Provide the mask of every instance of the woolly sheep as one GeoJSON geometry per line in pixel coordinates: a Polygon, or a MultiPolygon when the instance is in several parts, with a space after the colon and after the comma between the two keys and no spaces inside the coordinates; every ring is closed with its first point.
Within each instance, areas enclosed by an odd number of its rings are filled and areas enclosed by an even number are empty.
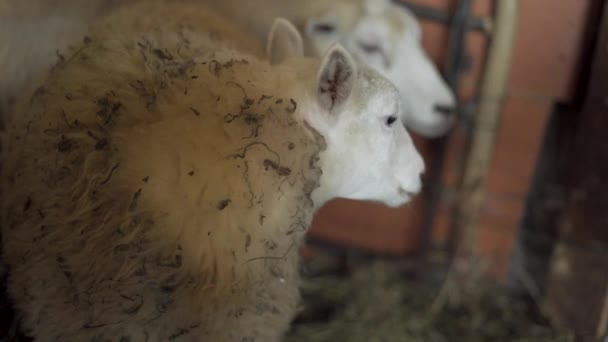
{"type": "Polygon", "coordinates": [[[240,44],[247,36],[198,5],[150,1],[122,9],[100,22],[71,55],[64,56],[30,98],[19,101],[3,136],[2,201],[3,253],[9,269],[8,291],[24,330],[38,341],[266,341],[279,341],[296,311],[298,249],[315,210],[334,197],[379,201],[393,207],[405,203],[419,191],[423,162],[398,117],[399,95],[393,84],[371,69],[356,63],[347,50],[336,44],[321,59],[304,57],[301,35],[287,20],[277,19],[269,32],[266,61],[240,44]]]}
{"type": "MultiPolygon", "coordinates": [[[[394,83],[400,91],[402,103],[402,119],[409,128],[425,137],[436,137],[445,134],[451,127],[455,117],[450,113],[456,104],[453,94],[421,46],[421,29],[414,15],[404,7],[387,0],[225,0],[192,0],[207,4],[253,33],[259,42],[264,43],[269,29],[275,17],[285,17],[296,24],[303,36],[307,55],[322,56],[333,43],[340,42],[357,58],[370,65],[394,83]]],[[[35,81],[37,76],[44,73],[56,59],[56,50],[63,50],[73,42],[81,39],[89,24],[99,16],[121,4],[134,1],[100,0],[79,1],[73,0],[57,0],[53,1],[27,0],[18,1],[0,0],[0,33],[0,61],[6,66],[0,77],[0,107],[21,91],[24,86],[35,81]]]]}

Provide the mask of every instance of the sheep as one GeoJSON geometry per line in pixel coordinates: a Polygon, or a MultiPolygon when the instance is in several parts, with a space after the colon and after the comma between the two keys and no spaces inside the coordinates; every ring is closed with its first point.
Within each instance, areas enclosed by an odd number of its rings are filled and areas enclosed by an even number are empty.
{"type": "MultiPolygon", "coordinates": [[[[282,16],[296,24],[304,38],[305,51],[307,55],[321,57],[333,43],[340,42],[357,58],[370,65],[394,83],[400,89],[402,105],[402,119],[409,128],[420,135],[431,138],[443,135],[451,128],[456,117],[451,113],[455,106],[455,97],[421,46],[421,28],[414,15],[404,7],[387,0],[311,0],[307,1],[287,0],[193,0],[204,3],[225,16],[226,20],[235,21],[247,30],[252,32],[260,43],[264,44],[269,29],[275,17],[282,16]]],[[[91,22],[122,3],[115,0],[92,0],[88,1],[60,0],[45,2],[38,0],[25,0],[17,2],[9,0],[0,0],[0,11],[4,6],[4,24],[0,23],[0,61],[7,66],[0,76],[0,107],[7,107],[9,100],[22,91],[25,85],[32,83],[56,61],[56,50],[63,50],[83,36],[91,22]]]]}
{"type": "Polygon", "coordinates": [[[72,54],[64,56],[30,96],[21,96],[3,134],[2,203],[1,213],[3,257],[9,269],[8,290],[24,332],[38,341],[279,341],[288,328],[298,302],[298,251],[315,211],[335,197],[376,201],[391,206],[406,204],[420,189],[424,164],[399,118],[399,90],[376,71],[358,62],[338,43],[320,57],[305,57],[302,36],[287,19],[277,18],[269,31],[264,59],[239,42],[248,36],[199,4],[156,1],[146,1],[116,10],[88,33],[72,54]]]}
{"type": "Polygon", "coordinates": [[[281,16],[293,22],[304,36],[307,55],[322,56],[333,43],[340,42],[357,58],[371,66],[395,84],[401,93],[403,120],[408,128],[424,137],[433,138],[446,134],[452,126],[455,120],[454,112],[456,104],[455,96],[421,46],[421,27],[413,13],[403,6],[389,0],[312,0],[308,1],[288,0],[202,0],[221,13],[243,25],[257,36],[259,40],[263,41],[274,17],[281,16]]]}

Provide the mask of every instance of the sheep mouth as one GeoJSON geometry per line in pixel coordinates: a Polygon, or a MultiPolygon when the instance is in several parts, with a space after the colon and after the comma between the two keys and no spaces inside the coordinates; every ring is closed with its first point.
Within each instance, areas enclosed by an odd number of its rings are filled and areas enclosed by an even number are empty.
{"type": "Polygon", "coordinates": [[[407,199],[412,198],[417,195],[418,192],[413,191],[409,191],[402,188],[399,188],[398,191],[400,196],[407,198],[407,199]]]}
{"type": "Polygon", "coordinates": [[[435,105],[434,108],[435,112],[439,114],[447,117],[448,116],[455,114],[456,109],[454,106],[444,105],[435,105]]]}

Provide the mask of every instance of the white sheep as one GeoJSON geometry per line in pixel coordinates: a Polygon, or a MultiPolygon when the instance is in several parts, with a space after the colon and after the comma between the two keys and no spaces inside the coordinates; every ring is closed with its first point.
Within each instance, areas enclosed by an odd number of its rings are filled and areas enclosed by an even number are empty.
{"type": "Polygon", "coordinates": [[[298,250],[315,210],[334,197],[379,201],[393,207],[407,202],[419,189],[423,162],[399,118],[399,94],[393,84],[371,69],[357,63],[343,47],[333,46],[321,59],[304,57],[301,35],[287,20],[277,18],[267,38],[269,62],[250,53],[246,36],[199,5],[150,1],[120,10],[100,22],[99,28],[89,33],[73,54],[64,56],[32,96],[19,101],[3,136],[2,217],[4,260],[9,267],[8,291],[24,330],[38,341],[279,341],[293,318],[298,300],[297,283],[298,250]]]}
{"type": "MultiPolygon", "coordinates": [[[[333,43],[340,42],[357,58],[370,65],[394,83],[401,93],[402,107],[402,119],[409,128],[423,136],[436,137],[444,134],[452,127],[455,117],[451,112],[455,106],[455,97],[421,46],[421,28],[415,17],[409,10],[389,0],[206,0],[191,0],[206,3],[231,21],[235,21],[254,34],[260,43],[264,43],[273,20],[279,16],[284,17],[296,24],[303,36],[306,54],[321,57],[333,43]]],[[[62,51],[75,41],[79,41],[88,27],[98,16],[111,10],[119,4],[133,1],[99,0],[80,1],[70,0],[57,0],[50,2],[39,0],[0,0],[0,62],[6,66],[0,73],[0,107],[27,85],[33,82],[57,60],[56,51],[62,51]]]]}
{"type": "Polygon", "coordinates": [[[455,118],[454,111],[456,104],[454,95],[421,45],[421,28],[415,16],[407,8],[390,0],[309,0],[305,1],[293,0],[201,0],[229,18],[236,21],[254,33],[260,41],[264,40],[273,19],[277,16],[285,17],[295,24],[303,35],[307,54],[321,56],[335,43],[339,42],[357,58],[366,63],[386,77],[396,85],[400,92],[402,101],[402,115],[404,123],[415,132],[427,137],[437,137],[445,134],[453,125],[455,118]]]}

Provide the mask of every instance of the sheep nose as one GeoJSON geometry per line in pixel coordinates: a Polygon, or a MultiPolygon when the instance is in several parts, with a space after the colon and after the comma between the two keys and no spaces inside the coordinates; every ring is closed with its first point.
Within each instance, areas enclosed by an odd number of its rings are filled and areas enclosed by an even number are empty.
{"type": "Polygon", "coordinates": [[[403,185],[399,186],[399,193],[403,195],[407,195],[409,197],[413,197],[419,193],[422,189],[422,181],[418,181],[411,184],[407,184],[407,187],[403,185]]]}
{"type": "Polygon", "coordinates": [[[443,115],[448,116],[454,113],[455,111],[455,107],[453,106],[447,105],[443,105],[439,104],[434,106],[434,108],[436,112],[443,115]]]}

